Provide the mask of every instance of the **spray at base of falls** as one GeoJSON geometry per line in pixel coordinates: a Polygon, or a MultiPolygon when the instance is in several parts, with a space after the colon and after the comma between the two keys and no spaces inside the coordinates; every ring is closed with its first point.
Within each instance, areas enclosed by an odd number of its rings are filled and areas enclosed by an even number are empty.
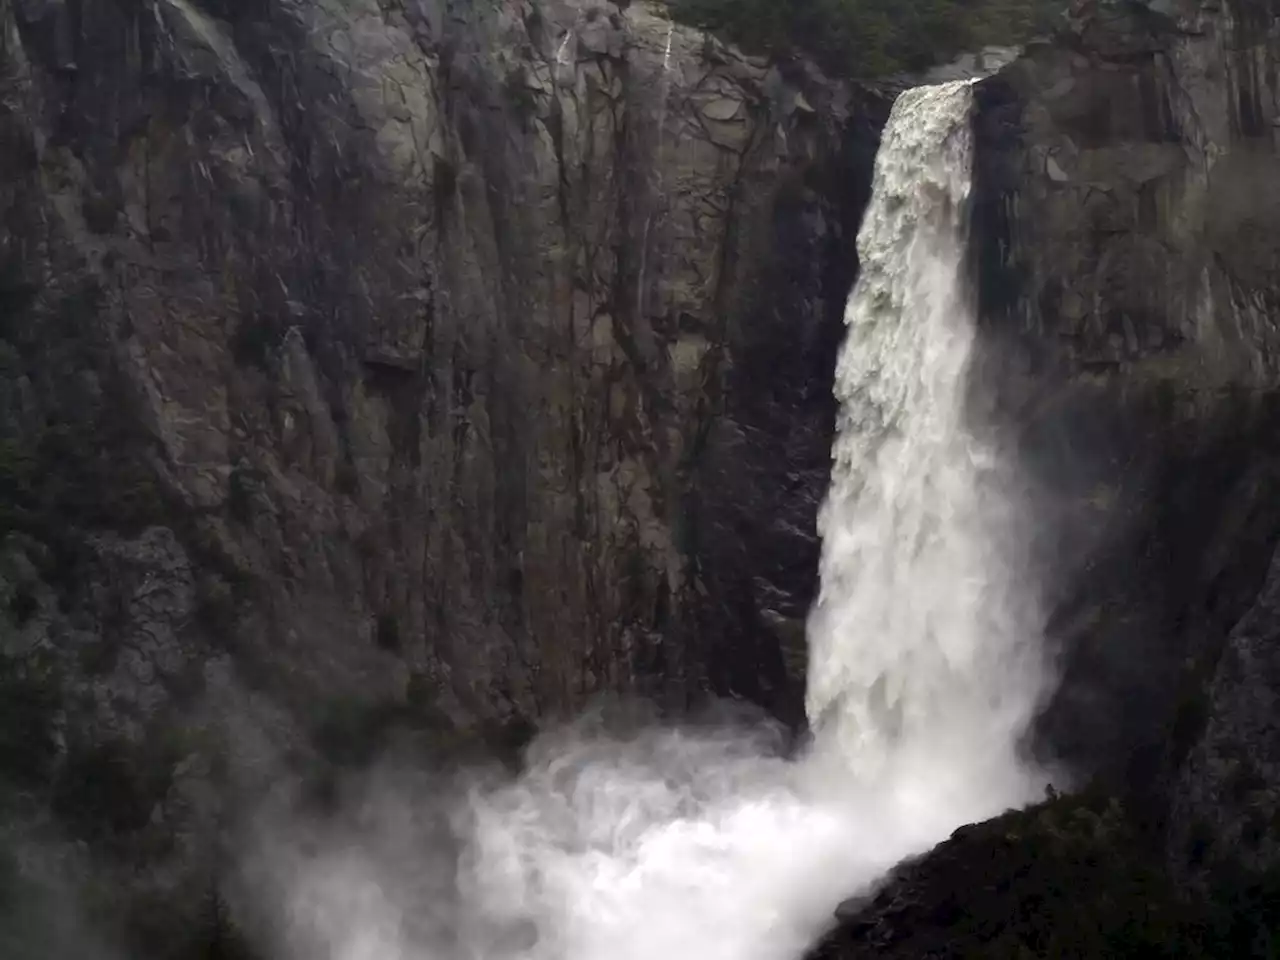
{"type": "Polygon", "coordinates": [[[822,589],[811,618],[808,708],[816,737],[800,759],[786,759],[767,728],[645,729],[620,737],[585,720],[535,742],[519,777],[456,785],[452,799],[431,798],[441,785],[369,784],[343,826],[272,822],[257,839],[247,875],[260,900],[270,905],[275,954],[291,960],[321,956],[345,960],[794,960],[829,926],[836,904],[873,884],[891,865],[942,840],[955,828],[1035,798],[1043,781],[1018,761],[1016,746],[1044,689],[1034,584],[1022,583],[1021,502],[997,448],[965,423],[963,402],[975,324],[963,277],[968,193],[971,182],[970,85],[962,82],[909,90],[895,103],[877,160],[872,200],[860,233],[861,276],[847,306],[848,333],[835,385],[841,404],[830,494],[822,512],[822,589]]]}

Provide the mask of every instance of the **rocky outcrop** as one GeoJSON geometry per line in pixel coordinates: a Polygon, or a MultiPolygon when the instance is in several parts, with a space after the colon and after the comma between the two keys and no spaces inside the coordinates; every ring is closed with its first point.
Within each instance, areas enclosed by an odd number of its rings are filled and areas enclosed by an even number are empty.
{"type": "Polygon", "coordinates": [[[1240,955],[1215,952],[1222,944],[1207,929],[1207,917],[1180,904],[1142,837],[1116,802],[1095,796],[1058,798],[960,830],[926,856],[900,865],[875,893],[839,908],[845,924],[810,954],[811,960],[849,960],[860,957],[1002,958],[1053,957],[1088,959],[1105,956],[1188,957],[1240,955]]]}
{"type": "Polygon", "coordinates": [[[1174,794],[1173,829],[1170,846],[1175,866],[1196,880],[1219,880],[1222,872],[1257,878],[1269,877],[1271,896],[1280,888],[1280,560],[1274,559],[1262,595],[1230,635],[1207,694],[1204,733],[1188,753],[1174,794]]]}
{"type": "Polygon", "coordinates": [[[976,260],[989,351],[983,374],[1001,384],[1000,402],[1018,425],[1020,450],[1044,506],[1043,558],[1064,682],[1041,723],[1041,739],[1085,776],[1099,773],[1113,783],[1143,784],[1167,797],[1168,773],[1199,734],[1202,692],[1228,632],[1254,602],[1280,531],[1275,410],[1280,373],[1273,315],[1280,300],[1280,158],[1277,154],[1276,12],[1267,2],[1076,4],[1064,34],[1030,46],[1023,58],[979,86],[976,260]]]}
{"type": "Polygon", "coordinates": [[[501,737],[571,711],[599,690],[641,690],[678,707],[704,691],[744,695],[798,717],[805,613],[815,580],[815,509],[826,483],[833,406],[829,386],[883,101],[799,65],[769,67],[635,3],[280,0],[248,5],[212,0],[22,0],[0,6],[0,251],[0,645],[6,802],[60,843],[86,841],[111,864],[100,912],[114,916],[114,887],[193,885],[186,903],[203,904],[216,832],[242,796],[312,753],[358,761],[393,726],[501,737]]]}

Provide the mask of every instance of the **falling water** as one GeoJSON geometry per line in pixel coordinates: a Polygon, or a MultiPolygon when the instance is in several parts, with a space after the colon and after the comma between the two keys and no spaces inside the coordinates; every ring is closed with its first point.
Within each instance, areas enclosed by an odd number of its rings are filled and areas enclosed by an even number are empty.
{"type": "Polygon", "coordinates": [[[810,667],[806,706],[820,742],[863,780],[890,779],[918,798],[936,799],[943,817],[981,817],[1036,790],[1016,756],[1017,743],[1044,688],[1036,592],[1023,564],[1026,525],[1015,477],[993,442],[969,427],[964,412],[975,321],[963,266],[971,182],[970,81],[907,90],[895,104],[876,163],[873,198],[858,237],[862,273],[846,310],[848,333],[836,370],[836,394],[841,403],[830,490],[819,520],[823,541],[820,599],[810,619],[810,667]]]}
{"type": "Polygon", "coordinates": [[[840,357],[836,388],[841,404],[830,493],[822,514],[821,594],[810,621],[812,750],[798,759],[785,757],[767,728],[672,729],[651,726],[621,737],[586,719],[534,742],[520,777],[459,786],[436,830],[424,827],[440,783],[418,789],[372,783],[344,827],[273,821],[255,840],[248,876],[266,897],[282,957],[372,960],[794,960],[827,928],[837,902],[875,882],[892,864],[941,840],[955,827],[1030,799],[1038,784],[1017,759],[1015,746],[1042,688],[1036,640],[1035,592],[1020,576],[1020,511],[1013,481],[991,439],[965,421],[965,388],[975,325],[963,268],[971,157],[969,84],[955,83],[907,91],[894,106],[876,164],[873,198],[858,239],[863,271],[847,308],[848,339],[840,357]]]}

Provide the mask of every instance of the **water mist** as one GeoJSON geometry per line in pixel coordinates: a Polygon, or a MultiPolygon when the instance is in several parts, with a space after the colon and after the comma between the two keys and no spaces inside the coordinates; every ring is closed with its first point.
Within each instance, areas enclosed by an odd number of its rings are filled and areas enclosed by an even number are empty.
{"type": "Polygon", "coordinates": [[[824,932],[839,901],[869,887],[894,863],[943,839],[956,827],[1037,797],[1043,780],[1019,761],[1016,746],[1044,690],[1035,585],[1023,582],[1023,511],[1015,477],[994,442],[964,416],[974,319],[963,270],[971,173],[970,84],[962,82],[907,90],[894,106],[876,163],[872,200],[858,238],[862,274],[848,304],[836,389],[841,404],[830,493],[819,520],[823,542],[820,596],[811,616],[808,708],[815,739],[804,756],[785,758],[766,729],[644,729],[623,737],[587,720],[537,740],[519,777],[452,782],[447,798],[434,784],[371,781],[342,827],[276,823],[259,838],[248,877],[273,918],[274,952],[291,960],[605,960],[794,960],[824,932]]]}

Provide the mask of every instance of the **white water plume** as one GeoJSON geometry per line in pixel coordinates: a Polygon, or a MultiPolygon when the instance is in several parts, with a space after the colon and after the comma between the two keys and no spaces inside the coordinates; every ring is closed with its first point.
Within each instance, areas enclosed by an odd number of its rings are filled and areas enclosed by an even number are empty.
{"type": "Polygon", "coordinates": [[[534,742],[520,776],[452,783],[446,800],[439,783],[372,785],[344,827],[304,828],[296,822],[263,834],[256,846],[255,889],[272,891],[278,953],[295,960],[795,960],[825,931],[840,900],[864,890],[896,862],[945,838],[955,827],[1030,799],[1038,785],[1017,760],[1015,746],[1041,690],[1034,591],[1020,578],[1019,509],[995,448],[965,426],[962,407],[974,322],[962,277],[967,196],[970,185],[969,85],[956,83],[907,91],[895,105],[876,165],[873,199],[858,240],[863,272],[848,306],[849,338],[840,359],[837,387],[842,406],[830,496],[822,514],[822,591],[810,622],[812,748],[798,758],[786,757],[768,727],[735,725],[613,733],[585,721],[534,742]]]}
{"type": "Polygon", "coordinates": [[[858,779],[896,782],[941,819],[977,818],[1034,795],[1043,784],[1018,762],[1017,744],[1044,691],[1038,596],[1027,565],[1025,501],[996,444],[966,423],[967,377],[975,330],[972,302],[963,277],[972,158],[969,81],[908,90],[897,101],[877,160],[872,202],[858,237],[862,269],[845,317],[850,329],[837,366],[836,390],[841,403],[831,488],[819,521],[824,543],[820,598],[811,616],[808,712],[823,746],[849,765],[858,779]]]}

